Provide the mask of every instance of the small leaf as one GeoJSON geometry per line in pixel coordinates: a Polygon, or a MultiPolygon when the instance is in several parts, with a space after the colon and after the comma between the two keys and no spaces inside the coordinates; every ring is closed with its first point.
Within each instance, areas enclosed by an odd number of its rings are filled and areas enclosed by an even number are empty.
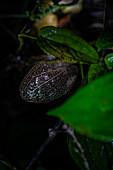
{"type": "Polygon", "coordinates": [[[110,54],[109,54],[106,56],[104,60],[109,71],[113,71],[113,53],[112,53],[110,54]]]}
{"type": "Polygon", "coordinates": [[[54,63],[44,62],[46,63],[39,63],[32,68],[24,78],[20,86],[20,94],[23,99],[29,102],[40,103],[46,103],[56,99],[67,93],[72,87],[75,83],[77,79],[78,71],[77,67],[73,64],[63,62],[59,61],[54,61],[54,63]]]}
{"type": "Polygon", "coordinates": [[[107,73],[107,71],[105,67],[105,64],[101,62],[100,62],[96,64],[91,64],[89,68],[88,75],[88,83],[89,83],[98,78],[106,73],[107,73]]]}
{"type": "MultiPolygon", "coordinates": [[[[57,52],[59,48],[61,45],[61,49],[63,45],[63,47],[68,48],[68,50],[70,53],[70,54],[69,58],[73,58],[73,59],[78,61],[81,62],[85,60],[85,62],[88,63],[97,63],[99,58],[99,57],[96,51],[84,40],[80,37],[74,34],[68,30],[56,28],[51,26],[47,26],[49,27],[44,27],[40,30],[38,36],[41,38],[39,39],[43,38],[43,41],[49,40],[51,44],[56,43],[56,50],[57,52]],[[78,52],[84,55],[81,57],[79,57],[81,56],[77,57],[76,52],[78,52]],[[84,60],[84,56],[85,55],[85,58],[84,60]],[[57,45],[58,43],[58,47],[57,45]],[[71,52],[72,50],[72,54],[71,52]],[[73,54],[74,52],[74,56],[73,54]],[[86,57],[87,55],[87,59],[86,57]]],[[[43,49],[46,53],[46,46],[43,46],[43,49]]],[[[42,47],[41,44],[38,46],[42,47]]]]}
{"type": "Polygon", "coordinates": [[[98,50],[98,52],[104,49],[113,47],[113,32],[107,32],[103,31],[100,35],[99,38],[96,43],[96,46],[98,50]]]}
{"type": "Polygon", "coordinates": [[[61,106],[53,110],[49,111],[48,115],[56,116],[62,119],[64,122],[69,124],[73,128],[77,131],[82,134],[88,135],[90,137],[108,141],[110,140],[113,141],[113,91],[113,73],[110,73],[106,75],[99,78],[91,83],[90,83],[83,88],[82,88],[69,99],[61,106]]]}

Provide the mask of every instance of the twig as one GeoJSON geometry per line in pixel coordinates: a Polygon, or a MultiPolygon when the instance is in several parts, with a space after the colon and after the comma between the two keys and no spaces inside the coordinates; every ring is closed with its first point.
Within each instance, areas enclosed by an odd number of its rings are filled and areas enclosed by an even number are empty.
{"type": "Polygon", "coordinates": [[[6,166],[12,170],[17,170],[16,167],[13,167],[8,163],[2,160],[0,160],[0,164],[2,164],[6,166]]]}
{"type": "MultiPolygon", "coordinates": [[[[56,134],[50,137],[50,136],[47,138],[37,151],[35,155],[32,159],[28,164],[25,169],[25,170],[29,170],[35,162],[36,161],[37,161],[40,155],[48,144],[51,142],[56,135],[57,133],[56,134]]],[[[56,131],[57,130],[58,130],[61,124],[61,123],[60,119],[56,125],[55,125],[53,129],[56,131]]]]}
{"type": "Polygon", "coordinates": [[[64,124],[62,128],[66,130],[66,132],[72,137],[74,144],[75,142],[78,147],[81,153],[81,157],[83,158],[85,168],[88,170],[90,170],[89,165],[86,158],[84,152],[84,148],[83,150],[82,146],[77,139],[74,133],[74,130],[69,127],[67,126],[69,125],[64,124]]]}
{"type": "Polygon", "coordinates": [[[4,19],[11,18],[26,18],[30,17],[25,14],[2,14],[1,16],[0,14],[0,18],[4,19]]]}
{"type": "Polygon", "coordinates": [[[38,158],[39,156],[45,148],[50,142],[52,139],[53,138],[47,138],[45,141],[40,147],[36,153],[36,154],[29,163],[25,169],[25,170],[29,170],[34,163],[38,158]]]}
{"type": "Polygon", "coordinates": [[[104,9],[105,7],[104,12],[104,29],[103,27],[104,31],[106,31],[108,30],[108,25],[109,11],[109,0],[105,0],[105,5],[104,9]]]}
{"type": "Polygon", "coordinates": [[[82,79],[80,84],[79,87],[80,88],[86,85],[88,80],[88,73],[87,73],[84,78],[85,79],[82,79]]]}

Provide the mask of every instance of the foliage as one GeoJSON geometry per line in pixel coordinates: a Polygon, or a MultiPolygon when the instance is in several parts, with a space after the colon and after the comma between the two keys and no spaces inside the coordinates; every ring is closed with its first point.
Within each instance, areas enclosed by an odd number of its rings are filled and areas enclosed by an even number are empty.
{"type": "Polygon", "coordinates": [[[104,59],[108,70],[111,71],[113,71],[113,53],[106,55],[105,59],[104,59]]]}
{"type": "Polygon", "coordinates": [[[112,130],[113,117],[112,112],[113,114],[113,109],[112,102],[113,104],[112,96],[111,92],[113,91],[113,73],[110,73],[98,79],[89,84],[85,87],[81,89],[76,93],[61,106],[55,109],[48,112],[49,115],[51,115],[59,117],[65,122],[72,126],[72,127],[80,133],[95,138],[102,140],[107,140],[105,141],[113,140],[113,128],[112,130]]]}
{"type": "Polygon", "coordinates": [[[113,32],[105,31],[101,32],[101,33],[97,42],[96,41],[96,45],[98,52],[104,49],[113,47],[113,32]]]}
{"type": "Polygon", "coordinates": [[[66,58],[68,63],[69,62],[71,57],[73,60],[77,60],[78,62],[89,63],[97,63],[99,58],[97,52],[85,41],[80,37],[67,30],[63,29],[59,29],[54,27],[45,27],[40,30],[38,35],[39,37],[39,39],[37,39],[38,44],[39,44],[40,48],[46,52],[55,56],[56,57],[61,58],[61,60],[65,59],[66,58]],[[43,43],[38,43],[40,42],[40,38],[41,40],[41,41],[45,42],[45,46],[43,43]],[[54,53],[50,52],[53,51],[48,49],[50,48],[54,50],[54,53]],[[46,48],[46,44],[49,44],[49,47],[46,48]],[[58,53],[58,54],[55,53],[59,52],[58,53]]]}
{"type": "MultiPolygon", "coordinates": [[[[76,130],[82,134],[86,134],[88,136],[102,140],[108,141],[113,139],[112,133],[112,126],[113,118],[111,113],[113,112],[112,103],[113,102],[111,93],[113,90],[113,84],[112,73],[107,75],[107,69],[105,65],[106,62],[108,68],[108,59],[104,64],[104,60],[103,57],[99,57],[96,51],[85,41],[80,37],[74,34],[69,31],[64,29],[60,29],[53,27],[43,27],[39,32],[37,40],[38,44],[42,50],[48,53],[57,57],[66,62],[91,64],[89,69],[88,76],[88,83],[93,82],[92,83],[81,89],[76,93],[68,100],[61,106],[49,112],[49,115],[56,116],[58,117],[71,126],[76,130]],[[98,78],[103,75],[105,75],[101,78],[98,78]],[[102,122],[101,124],[100,126],[100,122],[102,122]],[[98,79],[95,81],[93,80],[98,79]]],[[[49,79],[43,84],[43,88],[47,89],[46,85],[50,82],[51,78],[47,78],[49,79]]],[[[42,95],[45,91],[40,89],[42,95]]],[[[26,95],[27,93],[22,97],[26,99],[26,95]]],[[[39,90],[39,86],[36,86],[36,89],[39,90]]],[[[32,89],[29,84],[28,88],[32,89]]],[[[24,87],[22,84],[21,89],[24,87]]],[[[33,92],[37,93],[39,92],[35,92],[33,89],[33,92]]],[[[47,86],[50,87],[50,84],[47,86]]],[[[29,93],[32,95],[32,92],[29,93]]],[[[98,41],[100,41],[100,37],[99,39],[98,41]]],[[[37,77],[37,73],[35,76],[37,77]]],[[[27,83],[22,83],[25,84],[27,83]]],[[[53,89],[54,90],[55,86],[53,89]]]]}
{"type": "MultiPolygon", "coordinates": [[[[20,94],[22,98],[28,102],[37,103],[44,103],[42,104],[30,104],[25,106],[29,107],[25,116],[25,121],[16,123],[17,127],[13,126],[11,130],[8,126],[8,138],[5,134],[7,143],[10,143],[9,155],[14,152],[15,160],[10,162],[12,165],[15,161],[18,167],[25,167],[29,169],[38,157],[47,144],[52,140],[51,136],[55,137],[57,133],[61,133],[64,125],[68,127],[64,134],[69,134],[69,150],[74,160],[81,169],[92,169],[90,170],[99,169],[112,169],[113,165],[112,161],[113,159],[113,132],[112,128],[113,118],[112,114],[113,112],[112,100],[113,82],[113,33],[108,31],[102,31],[96,43],[89,43],[82,38],[82,35],[75,34],[72,28],[72,32],[66,29],[61,29],[53,27],[44,27],[39,32],[40,26],[37,30],[37,33],[33,35],[29,30],[25,31],[27,27],[25,26],[19,38],[20,45],[15,53],[18,57],[19,65],[17,66],[22,75],[24,75],[24,73],[20,67],[24,65],[20,58],[21,58],[21,50],[25,48],[23,44],[25,43],[21,37],[28,37],[34,39],[36,43],[32,42],[34,52],[34,43],[38,50],[38,54],[43,51],[49,55],[53,56],[52,60],[39,62],[39,59],[24,78],[21,83],[20,88],[20,94]],[[40,138],[37,137],[37,128],[39,131],[39,137],[43,131],[41,126],[45,127],[46,123],[40,123],[40,119],[43,118],[43,110],[50,110],[47,115],[52,115],[48,119],[55,117],[55,124],[57,118],[63,126],[61,127],[61,131],[57,131],[59,127],[57,128],[49,129],[49,136],[43,144],[44,139],[39,142],[40,138]],[[53,107],[53,102],[56,107],[58,103],[63,95],[65,99],[66,94],[70,93],[70,89],[77,86],[79,86],[72,96],[65,101],[62,105],[52,110],[49,109],[53,107]],[[32,160],[27,167],[29,155],[33,155],[37,145],[41,145],[32,160]],[[31,124],[33,117],[37,117],[36,122],[31,124]],[[26,126],[26,124],[29,115],[30,125],[26,126]],[[21,147],[25,149],[24,154],[23,155],[21,147]],[[37,112],[41,114],[39,118],[37,112]],[[30,107],[32,111],[28,111],[30,107]],[[35,35],[37,37],[31,37],[35,35]],[[82,76],[80,74],[80,68],[82,76]],[[38,125],[38,128],[34,125],[38,125]],[[26,34],[22,33],[26,32],[26,34]],[[110,50],[110,52],[106,52],[110,50]]],[[[49,14],[53,14],[60,19],[60,13],[64,15],[61,10],[70,5],[75,4],[78,0],[70,1],[73,3],[58,5],[61,0],[53,0],[55,5],[51,5],[48,1],[44,0],[43,2],[38,0],[31,11],[27,11],[24,15],[22,11],[20,15],[12,14],[7,17],[21,17],[29,18],[30,24],[35,21],[39,21],[49,14]]],[[[12,157],[8,161],[1,157],[0,164],[0,169],[6,169],[4,168],[15,169],[15,166],[11,166],[9,163],[12,157]]],[[[10,75],[7,80],[3,96],[7,96],[10,90],[9,86],[10,82],[10,75]],[[9,83],[7,87],[7,82],[9,83]]],[[[25,104],[22,100],[22,108],[15,106],[22,114],[26,111],[24,108],[25,104]]],[[[30,65],[28,58],[28,52],[26,56],[26,66],[30,65]]],[[[40,169],[39,161],[34,169],[40,169]]],[[[20,27],[22,26],[20,20],[18,24],[20,27]]],[[[7,101],[9,110],[11,105],[7,101]]],[[[9,33],[14,37],[10,31],[6,31],[9,33]]],[[[7,70],[12,68],[12,64],[7,70]]],[[[0,101],[4,103],[4,98],[0,101]]],[[[46,132],[49,127],[46,126],[46,132]]],[[[5,15],[0,17],[6,17],[8,16],[5,15]]],[[[29,3],[25,0],[25,4],[29,3]]],[[[14,79],[14,83],[18,86],[14,79]]],[[[60,140],[60,148],[62,144],[60,140]]],[[[70,29],[70,26],[66,28],[70,29]]],[[[14,61],[14,57],[11,62],[14,61]]],[[[18,80],[18,76],[16,76],[18,80]]]]}
{"type": "Polygon", "coordinates": [[[104,63],[100,61],[99,63],[95,64],[91,64],[89,68],[88,75],[88,81],[89,83],[93,81],[94,80],[95,80],[101,76],[107,73],[107,71],[106,67],[104,63]]]}
{"type": "MultiPolygon", "coordinates": [[[[91,138],[87,138],[83,135],[79,134],[80,133],[75,132],[75,135],[79,143],[84,151],[83,153],[84,153],[86,160],[89,166],[89,169],[93,170],[97,169],[101,169],[106,170],[112,169],[113,161],[112,163],[113,155],[112,143],[108,143],[97,140],[92,140],[91,138]]],[[[71,137],[69,140],[69,148],[71,155],[77,164],[82,170],[86,170],[86,168],[81,154],[76,142],[75,144],[72,139],[71,137]]]]}

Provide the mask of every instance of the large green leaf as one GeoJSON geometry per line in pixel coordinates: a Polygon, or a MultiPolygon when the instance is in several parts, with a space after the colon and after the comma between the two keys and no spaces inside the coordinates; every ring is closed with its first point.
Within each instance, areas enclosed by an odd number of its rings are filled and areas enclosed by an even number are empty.
{"type": "Polygon", "coordinates": [[[99,38],[96,43],[96,46],[98,50],[98,52],[104,49],[113,47],[113,32],[107,32],[103,31],[100,35],[99,38]]]}
{"type": "Polygon", "coordinates": [[[100,170],[100,169],[104,170],[108,170],[113,169],[113,147],[112,142],[105,142],[88,138],[83,135],[79,135],[81,134],[75,132],[75,135],[77,139],[78,143],[78,146],[73,140],[70,136],[69,141],[69,143],[68,144],[70,153],[72,157],[76,163],[80,168],[82,170],[87,170],[85,162],[86,163],[87,161],[87,166],[88,164],[90,170],[100,170]],[[84,162],[82,154],[80,151],[79,145],[84,151],[83,153],[86,159],[85,160],[84,162]]]}
{"type": "Polygon", "coordinates": [[[99,78],[91,83],[90,83],[76,93],[61,106],[53,110],[49,111],[48,115],[56,116],[60,118],[66,123],[70,125],[77,131],[82,134],[85,134],[93,138],[96,138],[102,140],[113,141],[113,73],[110,73],[106,75],[99,78]]]}
{"type": "MultiPolygon", "coordinates": [[[[61,52],[63,56],[65,54],[63,53],[68,53],[68,57],[78,61],[79,62],[83,62],[85,61],[87,63],[97,63],[99,59],[99,57],[95,49],[90,46],[87,42],[80,37],[74,34],[68,30],[64,29],[61,29],[50,26],[46,27],[43,27],[39,32],[38,36],[39,36],[38,43],[40,47],[43,51],[47,52],[53,55],[53,52],[52,54],[50,49],[49,52],[48,51],[47,46],[42,43],[42,45],[39,41],[43,40],[46,45],[47,43],[48,49],[49,47],[53,47],[54,50],[59,51],[60,49],[60,54],[61,52]],[[77,52],[78,52],[85,55],[83,55],[77,54],[77,52]],[[49,46],[48,45],[49,42],[49,46]]],[[[55,56],[56,56],[55,52],[54,55],[55,56]]]]}

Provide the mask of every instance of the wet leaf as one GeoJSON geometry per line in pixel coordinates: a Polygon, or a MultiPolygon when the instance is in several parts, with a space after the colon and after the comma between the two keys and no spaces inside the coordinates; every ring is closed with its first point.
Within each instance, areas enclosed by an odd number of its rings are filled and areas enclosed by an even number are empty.
{"type": "MultiPolygon", "coordinates": [[[[47,26],[49,27],[44,27],[39,31],[39,35],[38,33],[40,39],[37,40],[40,41],[44,41],[45,45],[45,46],[39,42],[38,45],[39,43],[40,48],[44,51],[48,53],[48,50],[49,50],[49,54],[52,55],[56,56],[56,54],[51,53],[51,50],[48,49],[47,50],[46,43],[49,43],[50,48],[52,48],[52,46],[55,42],[55,51],[58,52],[60,48],[61,52],[63,53],[68,51],[68,55],[69,60],[71,57],[73,60],[77,60],[78,62],[93,63],[98,63],[99,56],[98,55],[96,51],[84,40],[80,37],[74,34],[68,30],[64,29],[54,28],[56,27],[47,26]],[[77,52],[80,54],[84,54],[82,55],[78,55],[77,52]],[[61,49],[62,47],[63,49],[62,51],[61,49]]],[[[54,50],[54,47],[53,48],[54,50]]]]}
{"type": "Polygon", "coordinates": [[[96,46],[98,50],[98,52],[104,49],[113,47],[113,32],[104,32],[104,31],[100,34],[99,38],[96,43],[96,46]]]}
{"type": "Polygon", "coordinates": [[[48,115],[50,115],[58,117],[71,126],[77,131],[82,134],[101,140],[109,141],[113,141],[113,91],[113,73],[110,73],[106,75],[99,78],[91,83],[90,83],[83,88],[82,88],[69,99],[61,106],[53,110],[49,111],[48,115]]]}
{"type": "Polygon", "coordinates": [[[112,53],[110,54],[109,54],[106,56],[104,60],[109,71],[113,71],[113,53],[112,53]]]}
{"type": "Polygon", "coordinates": [[[42,39],[44,38],[39,38],[38,40],[38,44],[42,50],[46,52],[48,54],[54,56],[59,59],[61,59],[61,61],[73,63],[77,63],[77,60],[73,59],[73,56],[77,56],[75,57],[78,58],[76,51],[72,50],[68,48],[65,47],[67,46],[61,45],[58,43],[48,40],[42,39]]]}
{"type": "Polygon", "coordinates": [[[20,94],[23,99],[29,102],[40,103],[46,103],[56,99],[67,93],[72,87],[75,83],[77,79],[78,71],[77,67],[73,64],[62,62],[57,61],[53,63],[47,62],[43,63],[39,63],[32,68],[31,69],[25,77],[21,83],[20,88],[20,94]]]}

